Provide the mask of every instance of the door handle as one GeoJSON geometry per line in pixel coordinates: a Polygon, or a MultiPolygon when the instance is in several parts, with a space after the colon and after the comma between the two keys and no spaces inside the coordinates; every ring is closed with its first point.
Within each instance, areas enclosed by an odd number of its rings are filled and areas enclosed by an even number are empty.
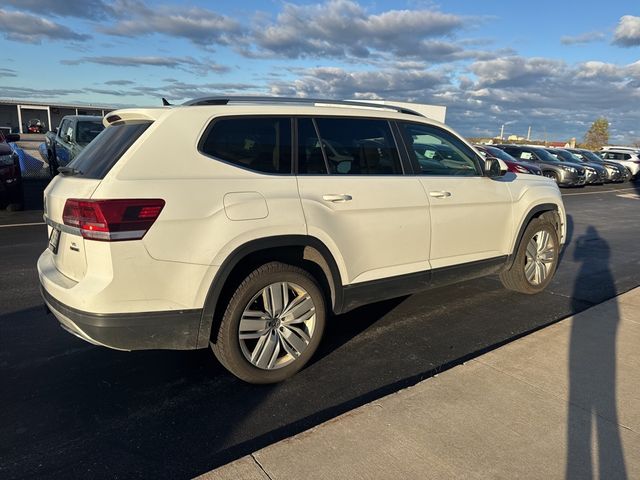
{"type": "Polygon", "coordinates": [[[352,200],[352,196],[347,194],[326,194],[322,196],[323,200],[330,202],[338,203],[339,202],[344,202],[352,200]]]}
{"type": "Polygon", "coordinates": [[[428,194],[432,197],[439,198],[446,198],[451,196],[451,192],[445,191],[433,191],[428,194]]]}

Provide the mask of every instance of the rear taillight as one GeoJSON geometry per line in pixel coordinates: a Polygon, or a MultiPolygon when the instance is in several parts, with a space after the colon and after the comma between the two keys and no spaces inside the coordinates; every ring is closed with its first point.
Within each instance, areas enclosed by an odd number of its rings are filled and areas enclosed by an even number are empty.
{"type": "Polygon", "coordinates": [[[65,225],[79,229],[82,236],[87,239],[103,241],[112,241],[135,240],[143,238],[160,214],[165,204],[163,199],[128,199],[106,200],[91,200],[67,199],[63,213],[63,221],[65,225]]]}
{"type": "Polygon", "coordinates": [[[531,173],[527,168],[520,165],[515,165],[515,167],[514,167],[517,173],[527,173],[527,174],[531,173]]]}

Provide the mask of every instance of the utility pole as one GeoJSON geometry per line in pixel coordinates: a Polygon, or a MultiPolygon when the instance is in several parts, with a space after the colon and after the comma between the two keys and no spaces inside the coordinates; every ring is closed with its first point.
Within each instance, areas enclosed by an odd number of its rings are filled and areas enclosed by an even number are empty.
{"type": "Polygon", "coordinates": [[[504,126],[506,125],[502,124],[500,134],[500,139],[503,140],[504,134],[504,126]]]}
{"type": "Polygon", "coordinates": [[[531,133],[531,126],[528,127],[527,141],[530,141],[531,133]]]}

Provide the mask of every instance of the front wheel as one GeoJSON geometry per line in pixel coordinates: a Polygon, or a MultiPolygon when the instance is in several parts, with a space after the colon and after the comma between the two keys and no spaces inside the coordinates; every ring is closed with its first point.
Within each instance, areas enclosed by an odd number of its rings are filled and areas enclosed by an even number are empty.
{"type": "Polygon", "coordinates": [[[527,227],[522,238],[511,267],[500,274],[500,280],[505,288],[522,293],[533,294],[541,292],[551,281],[558,265],[560,247],[556,226],[547,219],[541,217],[532,220],[527,227]]]}
{"type": "Polygon", "coordinates": [[[259,267],[246,277],[238,287],[228,304],[218,330],[217,337],[210,345],[216,357],[229,371],[244,381],[257,384],[276,383],[296,374],[310,359],[318,347],[325,327],[326,315],[324,296],[315,278],[306,271],[298,267],[277,262],[272,262],[259,267]]]}
{"type": "Polygon", "coordinates": [[[559,178],[558,174],[552,171],[544,171],[543,174],[545,177],[553,179],[556,183],[559,183],[559,178]]]}

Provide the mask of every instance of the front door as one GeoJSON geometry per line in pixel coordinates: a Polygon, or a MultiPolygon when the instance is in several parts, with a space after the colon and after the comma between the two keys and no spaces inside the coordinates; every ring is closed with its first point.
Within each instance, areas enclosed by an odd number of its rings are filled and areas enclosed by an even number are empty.
{"type": "Polygon", "coordinates": [[[483,176],[479,157],[471,148],[449,131],[435,126],[413,123],[401,123],[400,127],[414,162],[414,167],[429,199],[431,218],[431,242],[429,258],[433,269],[502,256],[509,253],[512,230],[512,199],[507,184],[511,177],[500,177],[494,179],[483,176]]]}

